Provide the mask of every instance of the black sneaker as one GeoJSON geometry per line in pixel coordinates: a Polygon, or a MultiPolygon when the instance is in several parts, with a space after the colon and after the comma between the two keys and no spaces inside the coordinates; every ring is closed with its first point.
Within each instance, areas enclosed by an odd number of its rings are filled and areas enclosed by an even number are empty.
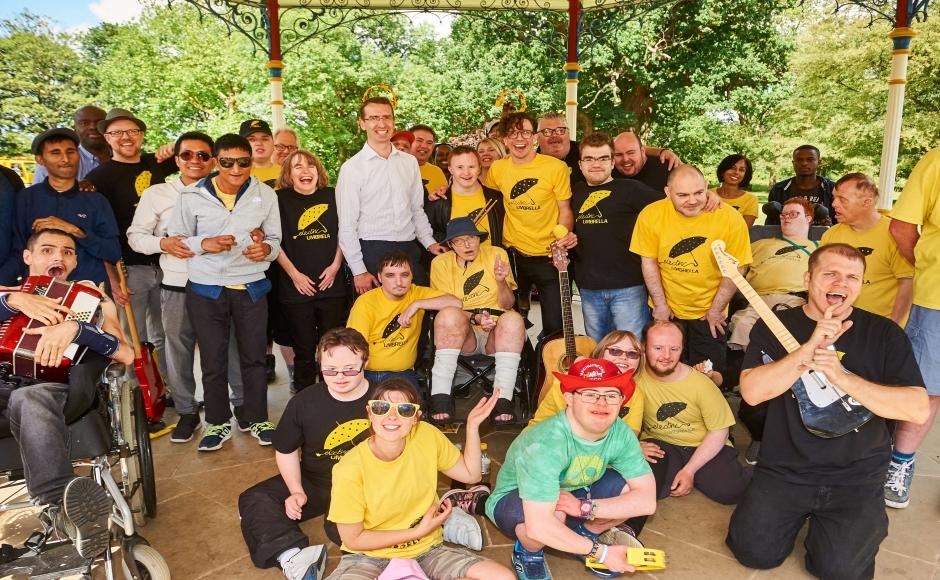
{"type": "Polygon", "coordinates": [[[70,481],[65,490],[63,498],[63,508],[59,515],[64,515],[67,520],[61,522],[59,529],[63,530],[73,542],[78,553],[84,558],[93,558],[107,550],[110,544],[109,519],[113,502],[103,488],[93,480],[87,477],[76,477],[70,481]]]}
{"type": "Polygon", "coordinates": [[[193,439],[195,430],[200,426],[201,420],[199,414],[181,414],[176,425],[171,434],[170,441],[174,443],[184,443],[193,439]]]}
{"type": "Polygon", "coordinates": [[[244,432],[248,432],[251,427],[251,423],[244,419],[243,412],[243,406],[238,405],[233,408],[233,412],[236,422],[239,431],[244,432]]]}
{"type": "Polygon", "coordinates": [[[276,360],[274,354],[267,354],[265,357],[266,370],[267,376],[267,382],[270,383],[276,380],[276,374],[275,370],[276,366],[276,360]]]}

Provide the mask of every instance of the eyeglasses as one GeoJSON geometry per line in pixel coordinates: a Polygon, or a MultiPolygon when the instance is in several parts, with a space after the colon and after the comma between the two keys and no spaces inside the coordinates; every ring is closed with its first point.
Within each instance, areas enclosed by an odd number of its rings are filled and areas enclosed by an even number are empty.
{"type": "Polygon", "coordinates": [[[131,137],[135,137],[139,135],[145,131],[139,129],[120,130],[110,131],[103,134],[117,138],[126,135],[131,137]]]}
{"type": "Polygon", "coordinates": [[[613,347],[607,347],[606,350],[611,356],[616,357],[624,356],[629,359],[634,360],[639,360],[640,356],[640,352],[633,350],[624,350],[619,348],[613,347]]]}
{"type": "Polygon", "coordinates": [[[185,150],[180,152],[177,156],[182,160],[187,162],[192,160],[194,157],[203,162],[208,162],[212,156],[208,153],[204,151],[197,151],[185,150]]]}
{"type": "Polygon", "coordinates": [[[235,158],[223,157],[219,157],[218,162],[221,167],[228,169],[233,167],[237,163],[239,167],[244,168],[249,168],[251,165],[251,157],[241,157],[235,158]]]}
{"type": "Polygon", "coordinates": [[[537,131],[543,136],[548,137],[553,135],[558,136],[565,135],[568,131],[568,127],[558,127],[554,128],[547,128],[537,131]]]}
{"type": "Polygon", "coordinates": [[[461,238],[457,238],[450,240],[451,245],[455,245],[459,244],[465,247],[473,247],[474,243],[479,241],[479,238],[475,236],[471,236],[469,237],[461,238]]]}
{"type": "Polygon", "coordinates": [[[792,211],[790,212],[784,212],[780,214],[780,218],[785,219],[795,219],[803,216],[802,212],[796,211],[792,211]]]}
{"type": "Polygon", "coordinates": [[[327,369],[321,369],[322,375],[326,377],[333,377],[341,374],[346,377],[352,377],[356,376],[362,372],[362,368],[358,369],[349,369],[345,370],[327,369]]]}
{"type": "Polygon", "coordinates": [[[573,393],[581,396],[583,401],[588,404],[593,404],[598,402],[602,397],[606,403],[611,405],[618,404],[622,401],[623,395],[619,392],[613,392],[601,393],[591,390],[578,390],[573,393]]]}
{"type": "Polygon", "coordinates": [[[364,117],[363,120],[367,122],[392,121],[395,117],[392,115],[371,115],[373,116],[364,117]]]}
{"type": "Polygon", "coordinates": [[[368,404],[370,412],[376,416],[385,416],[393,407],[397,415],[401,418],[409,419],[415,416],[420,407],[417,403],[393,403],[383,400],[369,400],[368,404]]]}
{"type": "Polygon", "coordinates": [[[581,162],[587,165],[590,165],[596,163],[606,164],[612,161],[612,157],[608,155],[607,156],[593,157],[585,157],[581,159],[581,162]]]}
{"type": "Polygon", "coordinates": [[[511,130],[507,136],[512,139],[519,138],[530,138],[535,133],[531,130],[511,130]]]}
{"type": "Polygon", "coordinates": [[[290,151],[292,152],[298,149],[298,147],[293,145],[275,144],[274,146],[277,151],[281,152],[286,151],[290,151]]]}

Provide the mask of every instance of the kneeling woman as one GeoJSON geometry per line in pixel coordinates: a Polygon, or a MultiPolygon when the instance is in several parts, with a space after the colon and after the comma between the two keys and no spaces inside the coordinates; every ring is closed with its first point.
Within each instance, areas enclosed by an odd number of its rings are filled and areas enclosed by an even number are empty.
{"type": "Polygon", "coordinates": [[[377,386],[367,406],[372,435],[345,455],[334,468],[331,501],[328,519],[337,524],[345,554],[329,579],[376,579],[393,558],[414,559],[430,580],[475,579],[511,580],[515,577],[507,567],[462,549],[443,545],[442,525],[452,510],[449,499],[442,505],[437,494],[438,471],[457,481],[472,483],[480,481],[481,459],[479,425],[491,412],[497,398],[482,399],[468,415],[464,455],[437,428],[420,420],[417,391],[408,381],[390,378],[377,386]]]}

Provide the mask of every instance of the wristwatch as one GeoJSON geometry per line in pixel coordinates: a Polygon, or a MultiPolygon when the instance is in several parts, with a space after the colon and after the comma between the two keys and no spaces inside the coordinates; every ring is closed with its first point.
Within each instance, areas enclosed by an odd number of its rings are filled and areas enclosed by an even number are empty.
{"type": "Polygon", "coordinates": [[[595,505],[593,501],[589,499],[582,499],[579,506],[580,518],[587,520],[594,520],[594,511],[595,505]]]}

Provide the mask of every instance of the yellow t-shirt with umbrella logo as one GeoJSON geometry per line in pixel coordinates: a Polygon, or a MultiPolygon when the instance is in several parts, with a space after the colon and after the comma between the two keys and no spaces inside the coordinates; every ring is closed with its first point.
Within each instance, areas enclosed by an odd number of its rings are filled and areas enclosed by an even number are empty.
{"type": "MultiPolygon", "coordinates": [[[[498,304],[498,290],[493,268],[497,258],[508,264],[508,255],[502,248],[481,245],[479,256],[464,268],[458,264],[455,252],[450,251],[435,257],[432,261],[430,278],[432,288],[443,293],[451,294],[462,300],[464,310],[483,308],[506,310],[498,304]]],[[[516,283],[510,270],[507,276],[506,281],[511,289],[516,289],[516,283]]]]}
{"type": "MultiPolygon", "coordinates": [[[[486,205],[486,199],[481,188],[474,193],[469,195],[461,194],[451,191],[451,208],[450,219],[469,216],[473,220],[486,205]]],[[[476,225],[479,230],[489,233],[489,219],[483,219],[476,225]]],[[[488,236],[482,245],[491,245],[491,241],[488,236]]]]}

